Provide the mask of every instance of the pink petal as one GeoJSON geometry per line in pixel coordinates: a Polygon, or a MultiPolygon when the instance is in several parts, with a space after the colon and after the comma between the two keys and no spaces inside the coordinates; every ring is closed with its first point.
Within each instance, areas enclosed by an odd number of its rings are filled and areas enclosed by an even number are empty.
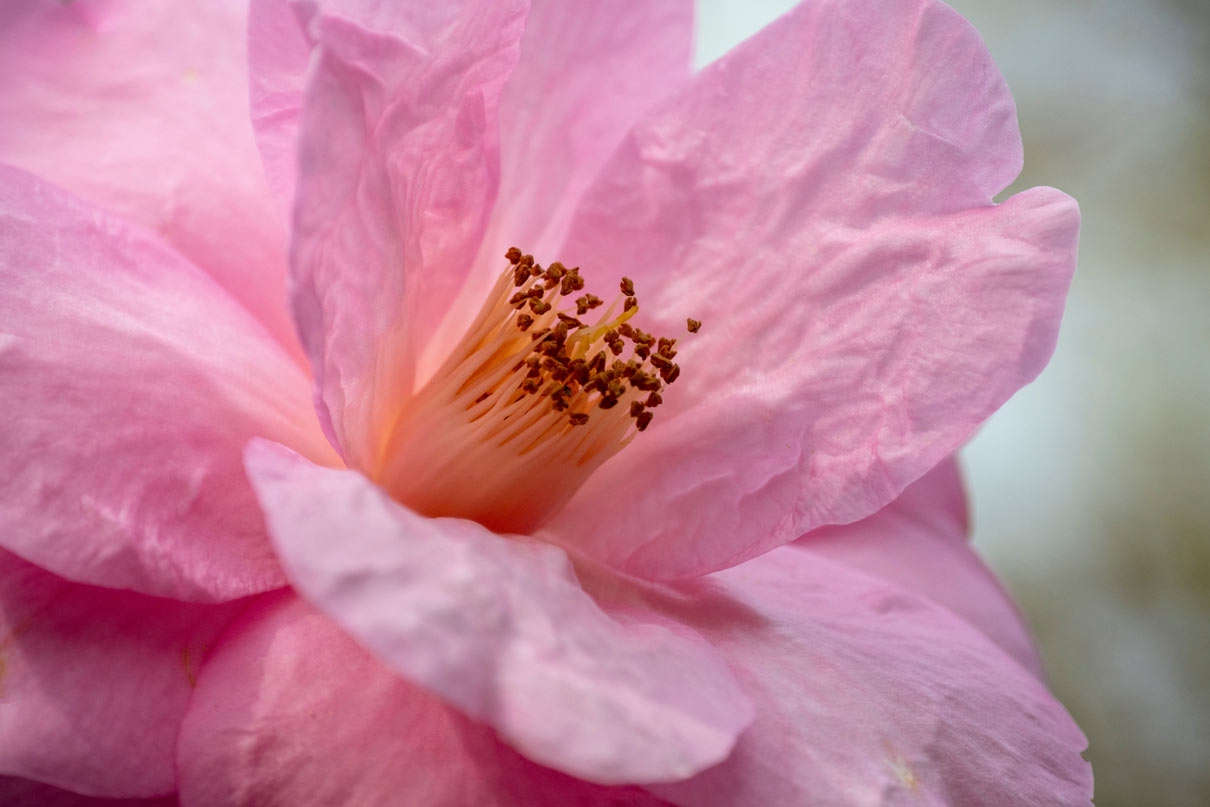
{"type": "Polygon", "coordinates": [[[251,120],[268,183],[287,217],[292,206],[297,168],[297,137],[303,100],[304,78],[310,55],[310,43],[289,0],[250,0],[248,20],[248,48],[251,120]]]}
{"type": "Polygon", "coordinates": [[[397,677],[326,618],[293,596],[272,597],[250,611],[231,631],[202,670],[194,699],[183,726],[179,745],[181,800],[184,807],[296,807],[300,805],[461,805],[485,807],[656,807],[665,803],[635,788],[609,788],[585,783],[531,763],[499,741],[491,730],[468,720],[425,691],[397,677]]]}
{"type": "MultiPolygon", "coordinates": [[[[1079,753],[1088,745],[1076,725],[1039,680],[963,620],[915,595],[825,559],[796,545],[779,549],[727,571],[644,596],[638,588],[614,581],[608,584],[630,614],[650,609],[670,622],[689,625],[725,655],[746,693],[756,701],[757,717],[726,761],[684,783],[651,786],[652,791],[683,807],[740,807],[750,805],[1088,805],[1092,789],[1091,770],[1079,753]]],[[[597,581],[585,581],[604,604],[611,596],[597,581]]]]}
{"type": "Polygon", "coordinates": [[[703,72],[690,88],[637,126],[582,203],[563,254],[588,272],[632,276],[640,294],[639,327],[668,335],[684,335],[686,315],[705,321],[701,333],[681,340],[683,374],[646,434],[600,470],[552,529],[560,534],[580,525],[582,548],[632,573],[653,578],[699,574],[742,561],[822,525],[853,522],[876,511],[962,443],[979,423],[1042,369],[1051,352],[1074,262],[1078,214],[1073,200],[1051,189],[1034,189],[995,207],[988,200],[1015,172],[1021,158],[1011,99],[978,36],[958,14],[933,0],[822,0],[804,4],[703,72]]]}
{"type": "Polygon", "coordinates": [[[8,807],[175,807],[178,803],[175,795],[152,799],[110,799],[85,796],[29,780],[0,776],[0,803],[8,807]]]}
{"type": "Polygon", "coordinates": [[[639,115],[689,78],[692,53],[693,4],[688,0],[634,0],[622,4],[588,0],[532,0],[520,46],[520,58],[500,98],[501,174],[499,195],[472,274],[432,342],[419,373],[422,379],[435,370],[449,345],[464,333],[504,266],[503,253],[514,244],[544,263],[555,260],[577,201],[639,115]]]}
{"type": "Polygon", "coordinates": [[[17,169],[0,167],[0,395],[6,406],[0,426],[0,475],[6,480],[0,496],[0,546],[72,580],[191,600],[227,599],[282,585],[283,576],[265,536],[263,518],[242,469],[242,448],[252,435],[273,436],[320,460],[331,457],[309,406],[308,380],[258,322],[205,275],[158,242],[111,219],[17,169]]]}
{"type": "Polygon", "coordinates": [[[239,3],[180,3],[160,0],[149,2],[7,3],[0,16],[0,160],[41,175],[100,207],[163,234],[174,247],[207,272],[259,318],[281,344],[297,352],[297,340],[285,306],[284,220],[273,208],[248,121],[244,7],[239,3]]]}
{"type": "Polygon", "coordinates": [[[524,20],[525,0],[465,0],[420,6],[348,0],[313,4],[307,30],[319,48],[306,92],[299,147],[300,160],[291,261],[295,318],[315,372],[321,412],[351,466],[372,468],[378,448],[372,434],[396,413],[400,401],[411,391],[415,359],[469,272],[497,189],[499,165],[496,111],[501,89],[514,62],[524,20]]]}
{"type": "Polygon", "coordinates": [[[968,542],[965,499],[956,462],[949,459],[908,487],[895,501],[872,516],[850,525],[823,528],[809,533],[798,542],[802,548],[894,583],[945,607],[979,629],[1026,668],[1042,677],[1042,664],[1022,616],[998,580],[991,573],[968,542]]]}
{"type": "MultiPolygon", "coordinates": [[[[0,774],[29,778],[89,795],[115,797],[148,797],[175,791],[173,748],[177,731],[191,694],[193,679],[208,646],[244,606],[237,604],[222,606],[191,605],[67,582],[4,552],[0,552],[0,774]]],[[[23,791],[10,781],[0,787],[17,793],[23,791]]]]}
{"type": "Polygon", "coordinates": [[[692,633],[608,619],[582,591],[564,553],[556,547],[494,535],[474,522],[457,519],[426,519],[402,508],[357,472],[322,469],[261,440],[250,445],[246,462],[291,581],[306,596],[401,674],[433,691],[474,719],[491,724],[509,744],[536,762],[603,784],[667,781],[685,777],[723,759],[751,716],[748,706],[726,669],[692,633]]]}

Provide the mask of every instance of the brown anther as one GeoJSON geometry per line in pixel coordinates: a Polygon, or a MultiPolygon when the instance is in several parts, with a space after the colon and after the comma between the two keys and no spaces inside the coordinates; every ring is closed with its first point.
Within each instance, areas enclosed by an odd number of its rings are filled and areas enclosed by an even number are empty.
{"type": "Polygon", "coordinates": [[[604,370],[606,362],[606,356],[604,351],[598,351],[589,364],[589,370],[595,373],[599,373],[604,370]]]}
{"type": "Polygon", "coordinates": [[[665,357],[670,359],[675,357],[676,353],[674,348],[677,341],[675,338],[671,338],[659,337],[657,352],[665,357]]]}
{"type": "Polygon", "coordinates": [[[561,263],[556,261],[550,264],[546,271],[546,276],[551,279],[557,280],[563,277],[566,273],[566,267],[561,263]]]}
{"type": "Polygon", "coordinates": [[[625,337],[633,339],[635,336],[635,329],[627,323],[622,323],[617,329],[618,333],[625,337]]]}
{"type": "Polygon", "coordinates": [[[506,259],[512,264],[515,265],[521,260],[522,254],[521,250],[515,246],[508,249],[505,254],[506,259]]]}
{"type": "Polygon", "coordinates": [[[632,359],[625,364],[621,372],[622,376],[627,379],[632,378],[634,374],[640,370],[640,362],[632,359]]]}
{"type": "Polygon", "coordinates": [[[661,372],[661,376],[667,384],[671,384],[679,377],[680,371],[680,366],[675,364],[669,370],[661,372]]]}
{"type": "Polygon", "coordinates": [[[621,278],[620,286],[621,292],[628,297],[633,297],[635,294],[635,290],[633,282],[630,278],[626,277],[621,278]]]}
{"type": "Polygon", "coordinates": [[[517,316],[516,321],[517,326],[521,331],[525,331],[534,323],[535,319],[530,314],[522,313],[517,316]]]}
{"type": "Polygon", "coordinates": [[[637,418],[644,412],[645,408],[644,404],[636,400],[631,402],[630,407],[630,416],[637,418]]]}
{"type": "Polygon", "coordinates": [[[661,385],[658,379],[640,370],[635,372],[630,379],[631,386],[642,391],[658,391],[661,385]]]}
{"type": "Polygon", "coordinates": [[[525,393],[536,393],[540,386],[540,380],[536,376],[531,378],[527,378],[522,381],[521,388],[525,393]]]}
{"type": "Polygon", "coordinates": [[[530,308],[535,314],[542,315],[551,310],[551,304],[544,301],[539,298],[531,298],[530,303],[530,308]]]}
{"type": "Polygon", "coordinates": [[[530,269],[526,266],[517,266],[514,270],[514,286],[519,287],[523,285],[530,276],[530,269]]]}
{"type": "Polygon", "coordinates": [[[567,324],[569,327],[580,328],[584,327],[584,323],[574,317],[561,312],[556,315],[560,321],[567,324]]]}
{"type": "Polygon", "coordinates": [[[639,432],[644,431],[652,421],[653,413],[649,411],[645,411],[636,417],[636,427],[639,432]]]}
{"type": "Polygon", "coordinates": [[[515,307],[522,305],[529,299],[526,293],[522,292],[515,292],[509,300],[509,304],[515,307]]]}
{"type": "Polygon", "coordinates": [[[687,318],[687,328],[690,333],[696,333],[699,331],[702,324],[701,321],[691,318],[687,318]]]}
{"type": "Polygon", "coordinates": [[[650,345],[655,342],[655,338],[651,335],[635,327],[635,332],[633,338],[635,342],[643,344],[650,345]]]}
{"type": "Polygon", "coordinates": [[[598,404],[599,409],[609,409],[615,407],[619,400],[615,397],[604,396],[598,404]]]}
{"type": "Polygon", "coordinates": [[[633,297],[627,297],[624,304],[623,311],[628,311],[633,308],[637,307],[637,298],[633,297]]]}
{"type": "Polygon", "coordinates": [[[519,262],[521,264],[532,267],[534,266],[534,257],[530,254],[525,254],[520,257],[519,262]]]}
{"type": "Polygon", "coordinates": [[[621,340],[617,340],[608,343],[608,346],[613,355],[620,356],[625,346],[621,340]]]}
{"type": "Polygon", "coordinates": [[[583,425],[587,423],[589,416],[587,413],[571,413],[569,417],[570,424],[574,426],[583,425]]]}
{"type": "Polygon", "coordinates": [[[594,309],[602,305],[603,301],[594,295],[587,294],[580,297],[576,298],[575,302],[577,307],[577,315],[581,316],[585,314],[590,310],[594,309]]]}
{"type": "Polygon", "coordinates": [[[645,359],[650,355],[650,348],[646,345],[640,344],[635,347],[635,355],[639,356],[640,358],[645,359]]]}
{"type": "Polygon", "coordinates": [[[543,339],[549,334],[550,330],[549,328],[544,328],[531,334],[531,341],[537,341],[543,339]]]}
{"type": "Polygon", "coordinates": [[[645,406],[649,408],[654,408],[662,404],[663,400],[658,392],[651,392],[645,402],[645,406]]]}
{"type": "Polygon", "coordinates": [[[567,323],[563,321],[559,321],[554,327],[553,334],[555,340],[561,344],[565,342],[569,333],[569,327],[567,323]]]}
{"type": "Polygon", "coordinates": [[[662,371],[669,370],[676,365],[669,359],[660,353],[651,354],[650,360],[653,366],[662,371]]]}

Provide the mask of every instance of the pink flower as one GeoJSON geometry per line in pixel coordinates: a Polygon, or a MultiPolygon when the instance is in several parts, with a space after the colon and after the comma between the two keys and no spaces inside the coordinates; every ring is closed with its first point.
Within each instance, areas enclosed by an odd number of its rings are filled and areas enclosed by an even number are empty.
{"type": "Polygon", "coordinates": [[[336,0],[183,4],[79,2],[7,5],[0,17],[0,383],[4,485],[0,501],[0,770],[6,803],[94,803],[53,788],[106,798],[178,795],[180,805],[594,805],[1087,804],[1091,787],[1082,734],[1040,681],[1039,663],[1017,612],[967,544],[964,497],[951,452],[1048,360],[1074,262],[1078,215],[1072,199],[1043,187],[991,204],[1021,166],[1012,99],[974,30],[935,0],[810,0],[698,75],[689,75],[689,1],[458,0],[434,4],[336,0]],[[581,269],[587,288],[545,292],[523,331],[508,297],[535,284],[502,258],[510,244],[581,269]],[[645,340],[618,332],[620,305],[593,328],[625,276],[638,288],[631,325],[679,340],[641,353],[650,388],[591,364],[645,340]],[[558,339],[530,340],[583,292],[606,299],[558,339]],[[543,343],[569,370],[526,360],[543,343]]]}

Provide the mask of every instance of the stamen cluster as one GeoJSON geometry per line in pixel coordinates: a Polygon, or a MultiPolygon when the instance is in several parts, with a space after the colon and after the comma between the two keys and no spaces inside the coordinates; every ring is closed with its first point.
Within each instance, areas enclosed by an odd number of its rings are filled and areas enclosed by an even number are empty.
{"type": "Polygon", "coordinates": [[[558,311],[550,318],[556,296],[567,297],[585,287],[578,268],[568,269],[557,261],[544,268],[514,246],[505,254],[512,267],[513,285],[519,289],[508,302],[516,310],[515,327],[530,333],[535,344],[533,352],[513,368],[529,368],[518,388],[525,394],[549,397],[554,411],[569,411],[568,420],[573,425],[586,425],[590,416],[586,404],[592,403],[601,410],[613,409],[631,391],[628,409],[638,431],[644,431],[653,419],[653,410],[663,402],[661,391],[679,378],[680,366],[674,363],[676,339],[653,336],[625,322],[638,307],[633,280],[622,277],[619,290],[625,297],[622,316],[612,321],[589,326],[578,318],[604,304],[601,299],[589,293],[575,298],[576,316],[558,311]],[[621,357],[630,343],[631,355],[624,361],[621,357]],[[600,343],[601,347],[588,355],[600,343]]]}

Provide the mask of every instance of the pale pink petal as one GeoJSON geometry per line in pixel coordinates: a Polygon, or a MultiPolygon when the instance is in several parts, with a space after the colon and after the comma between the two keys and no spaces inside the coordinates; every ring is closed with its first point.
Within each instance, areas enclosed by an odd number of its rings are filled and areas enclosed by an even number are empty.
{"type": "Polygon", "coordinates": [[[33,779],[89,795],[112,797],[151,797],[175,791],[173,746],[180,721],[190,697],[194,678],[208,646],[244,605],[194,605],[70,583],[0,550],[0,774],[33,779]]]}
{"type": "Polygon", "coordinates": [[[58,574],[77,581],[184,599],[226,599],[283,585],[283,575],[266,537],[263,518],[242,468],[242,449],[252,435],[272,436],[321,461],[331,456],[311,411],[307,377],[253,317],[209,278],[165,246],[19,170],[0,166],[0,394],[6,405],[0,426],[0,517],[2,546],[58,574]]]}
{"type": "Polygon", "coordinates": [[[289,0],[251,0],[248,15],[248,60],[251,120],[268,183],[280,205],[284,216],[288,216],[293,200],[297,168],[297,138],[303,98],[305,72],[309,62],[311,45],[289,0]]]}
{"type": "Polygon", "coordinates": [[[109,799],[81,795],[38,782],[10,777],[0,776],[0,803],[7,807],[175,807],[178,803],[175,795],[150,799],[109,799]]]}
{"type": "Polygon", "coordinates": [[[977,424],[1038,373],[1051,353],[1074,262],[1078,215],[1074,202],[1056,190],[1035,189],[994,207],[988,199],[1012,177],[1021,158],[1011,99],[977,34],[957,13],[932,0],[821,0],[804,4],[700,74],[691,87],[639,123],[583,200],[562,255],[607,284],[624,275],[635,279],[641,305],[635,324],[657,333],[679,337],[682,374],[648,432],[603,468],[553,527],[557,533],[581,526],[584,549],[641,577],[696,575],[742,561],[824,524],[847,523],[872,514],[963,442],[977,424]],[[699,335],[685,335],[686,315],[705,321],[699,335]],[[618,500],[627,503],[603,519],[594,515],[618,500]]]}
{"type": "Polygon", "coordinates": [[[667,587],[662,594],[617,581],[585,580],[600,603],[623,602],[629,614],[649,610],[649,618],[692,626],[723,654],[757,707],[757,717],[725,762],[683,783],[651,786],[652,791],[683,807],[763,807],[767,805],[1090,805],[1091,769],[1079,754],[1088,744],[1068,714],[1036,677],[963,620],[909,592],[829,561],[794,544],[710,577],[667,587]]]}
{"type": "Polygon", "coordinates": [[[884,579],[946,607],[976,627],[1036,675],[1042,676],[1042,664],[1023,618],[1007,593],[966,539],[968,535],[964,492],[956,463],[948,459],[906,489],[896,500],[874,515],[850,525],[826,527],[810,532],[798,542],[802,548],[884,579]]]}
{"type": "Polygon", "coordinates": [[[285,221],[272,204],[249,124],[244,5],[231,2],[183,4],[167,0],[139,2],[6,3],[0,11],[0,160],[42,175],[96,205],[163,234],[171,244],[207,272],[260,319],[271,333],[292,351],[299,350],[285,303],[285,221]]]}
{"type": "Polygon", "coordinates": [[[444,350],[466,329],[502,268],[504,251],[515,244],[544,262],[555,260],[577,201],[638,116],[690,76],[693,11],[691,0],[639,0],[622,4],[582,0],[532,0],[518,61],[500,100],[501,176],[499,196],[472,274],[429,347],[419,374],[426,378],[445,355],[444,350]]]}
{"type": "Polygon", "coordinates": [[[463,0],[424,5],[347,0],[299,6],[311,12],[306,28],[317,47],[302,113],[291,266],[293,310],[315,372],[320,412],[351,466],[370,469],[378,459],[374,433],[385,426],[411,389],[416,357],[468,274],[495,197],[499,175],[499,150],[496,114],[501,89],[515,61],[524,21],[525,0],[463,0]]]}
{"type": "Polygon", "coordinates": [[[287,572],[297,589],[404,676],[434,691],[471,717],[495,727],[503,739],[534,761],[598,783],[639,783],[683,778],[724,758],[750,717],[749,707],[724,666],[692,632],[632,625],[606,617],[581,589],[567,557],[557,547],[494,535],[471,520],[424,518],[404,509],[355,471],[323,469],[261,440],[248,447],[248,467],[287,572]]]}
{"type": "Polygon", "coordinates": [[[196,693],[182,728],[179,747],[181,802],[186,807],[298,807],[302,805],[405,805],[411,807],[657,807],[664,802],[636,788],[613,788],[589,784],[531,763],[501,742],[489,728],[472,722],[418,686],[400,679],[324,616],[292,595],[273,596],[254,608],[230,631],[201,672],[196,693]]]}

